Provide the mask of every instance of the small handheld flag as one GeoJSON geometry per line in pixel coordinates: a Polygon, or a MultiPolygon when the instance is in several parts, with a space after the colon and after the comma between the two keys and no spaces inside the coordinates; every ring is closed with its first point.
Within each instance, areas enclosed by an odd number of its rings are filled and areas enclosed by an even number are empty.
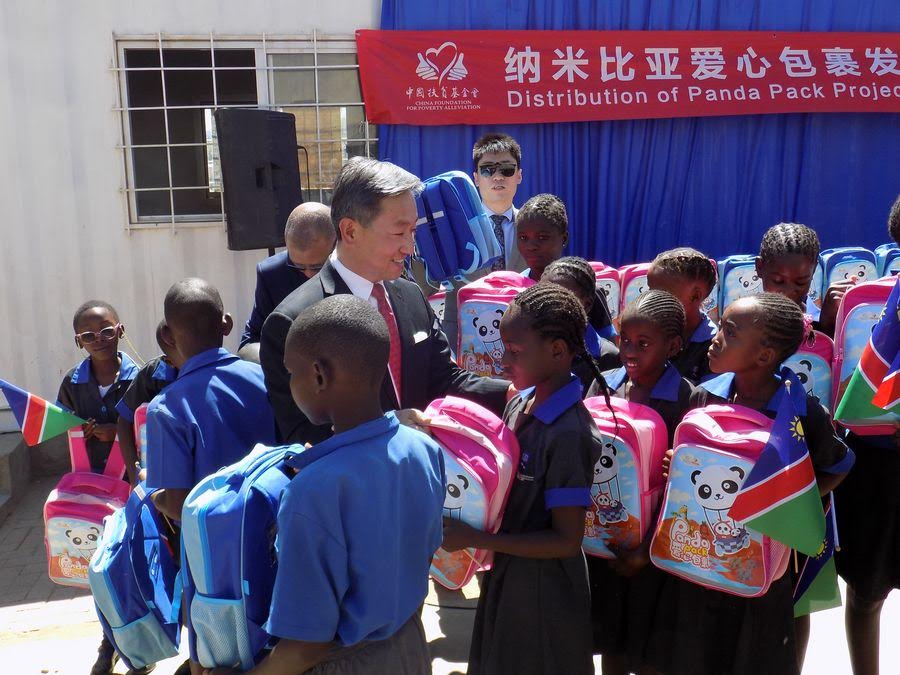
{"type": "Polygon", "coordinates": [[[874,328],[846,390],[835,411],[835,420],[845,422],[877,418],[885,415],[885,411],[900,413],[900,337],[900,277],[898,277],[885,306],[885,312],[874,328]]]}
{"type": "Polygon", "coordinates": [[[22,431],[23,437],[27,445],[32,446],[64,433],[70,429],[85,423],[86,421],[41,398],[27,392],[1,379],[0,388],[4,394],[22,431]]]}
{"type": "Polygon", "coordinates": [[[825,510],[826,530],[824,539],[817,555],[804,557],[793,589],[794,613],[795,617],[839,606],[841,601],[835,564],[833,557],[837,539],[834,512],[834,498],[832,494],[825,510]]]}
{"type": "Polygon", "coordinates": [[[729,512],[729,516],[751,528],[807,555],[815,555],[820,549],[825,532],[825,522],[814,471],[805,440],[803,428],[794,406],[786,383],[768,442],[740,489],[729,512]]]}

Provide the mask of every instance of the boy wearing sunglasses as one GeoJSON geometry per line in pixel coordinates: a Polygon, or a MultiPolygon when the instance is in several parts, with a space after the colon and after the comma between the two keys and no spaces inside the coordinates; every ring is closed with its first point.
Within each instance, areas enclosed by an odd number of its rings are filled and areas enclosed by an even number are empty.
{"type": "Polygon", "coordinates": [[[521,147],[509,134],[492,133],[482,136],[473,147],[474,182],[478,188],[484,206],[494,225],[494,230],[506,257],[495,265],[494,271],[503,269],[520,272],[526,269],[527,265],[517,249],[515,220],[517,212],[513,202],[518,186],[522,182],[521,147]]]}
{"type": "MultiPolygon", "coordinates": [[[[88,356],[66,374],[59,389],[57,404],[88,421],[83,428],[92,471],[102,472],[116,436],[118,415],[116,405],[138,373],[138,368],[126,354],[118,351],[118,343],[125,331],[115,310],[109,303],[99,300],[91,300],[78,307],[73,318],[74,339],[77,347],[86,351],[88,356]]],[[[91,675],[104,675],[111,673],[117,657],[111,644],[104,636],[98,649],[98,656],[91,670],[91,675]]]]}

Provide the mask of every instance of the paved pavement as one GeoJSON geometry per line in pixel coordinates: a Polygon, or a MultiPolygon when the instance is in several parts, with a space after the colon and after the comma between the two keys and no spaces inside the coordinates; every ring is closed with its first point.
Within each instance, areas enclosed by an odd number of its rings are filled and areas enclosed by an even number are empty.
{"type": "MultiPolygon", "coordinates": [[[[42,504],[57,480],[44,478],[34,482],[16,510],[0,527],[0,665],[3,675],[87,675],[94,660],[101,633],[89,594],[85,591],[57,586],[47,579],[43,539],[42,504]]],[[[433,673],[440,675],[465,672],[469,638],[478,591],[476,583],[454,593],[432,588],[422,612],[433,659],[433,673]]],[[[841,609],[814,614],[811,640],[804,675],[838,675],[850,672],[841,609]]],[[[889,599],[882,617],[882,674],[900,673],[900,642],[894,638],[900,628],[900,593],[895,593],[889,599]]],[[[164,675],[172,674],[183,659],[174,658],[160,664],[155,672],[164,675]]],[[[126,672],[120,663],[116,673],[126,672]]]]}

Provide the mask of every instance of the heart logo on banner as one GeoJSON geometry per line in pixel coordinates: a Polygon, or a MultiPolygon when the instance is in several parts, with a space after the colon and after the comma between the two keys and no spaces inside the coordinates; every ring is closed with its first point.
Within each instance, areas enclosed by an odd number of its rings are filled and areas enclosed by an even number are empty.
{"type": "Polygon", "coordinates": [[[449,41],[444,43],[437,48],[430,48],[425,51],[425,60],[434,70],[438,74],[439,84],[442,83],[443,79],[455,65],[459,57],[458,49],[455,43],[449,41]]]}

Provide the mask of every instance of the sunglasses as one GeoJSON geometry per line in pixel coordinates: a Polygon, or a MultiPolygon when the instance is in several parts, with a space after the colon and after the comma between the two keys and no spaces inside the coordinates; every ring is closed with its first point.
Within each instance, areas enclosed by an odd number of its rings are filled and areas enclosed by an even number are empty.
{"type": "Polygon", "coordinates": [[[479,174],[484,177],[489,177],[493,176],[495,172],[499,171],[502,176],[506,178],[513,177],[518,169],[517,165],[503,164],[483,164],[478,167],[479,174]]]}
{"type": "Polygon", "coordinates": [[[120,328],[122,328],[122,324],[116,324],[116,325],[103,328],[99,332],[89,331],[76,334],[75,337],[80,340],[82,344],[90,344],[101,340],[106,341],[112,340],[118,336],[120,328]]]}
{"type": "Polygon", "coordinates": [[[298,270],[304,273],[309,273],[316,274],[323,268],[324,264],[314,265],[298,265],[294,263],[288,258],[287,265],[289,267],[298,270]]]}

